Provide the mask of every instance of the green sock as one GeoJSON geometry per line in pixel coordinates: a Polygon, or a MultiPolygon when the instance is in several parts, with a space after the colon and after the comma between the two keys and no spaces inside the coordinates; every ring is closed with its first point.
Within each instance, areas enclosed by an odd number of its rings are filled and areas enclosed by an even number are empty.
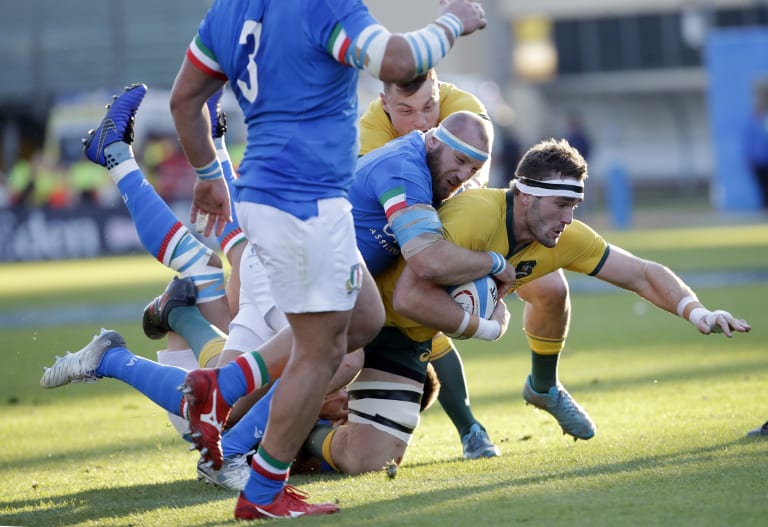
{"type": "Polygon", "coordinates": [[[557,384],[557,373],[559,358],[559,354],[544,355],[532,351],[531,385],[536,392],[541,393],[546,393],[549,389],[557,384]]]}
{"type": "Polygon", "coordinates": [[[207,321],[196,305],[191,306],[180,306],[173,309],[170,313],[168,319],[169,325],[172,330],[182,336],[190,346],[197,358],[200,358],[200,353],[204,346],[212,339],[226,336],[207,321]]]}
{"type": "Polygon", "coordinates": [[[477,422],[471,410],[466,384],[463,366],[457,350],[453,349],[432,363],[440,383],[440,390],[438,396],[438,400],[442,407],[453,423],[461,437],[467,434],[471,426],[477,422]]]}
{"type": "Polygon", "coordinates": [[[313,456],[323,460],[323,444],[326,438],[333,428],[326,422],[318,422],[311,431],[307,439],[304,444],[304,448],[313,456]]]}

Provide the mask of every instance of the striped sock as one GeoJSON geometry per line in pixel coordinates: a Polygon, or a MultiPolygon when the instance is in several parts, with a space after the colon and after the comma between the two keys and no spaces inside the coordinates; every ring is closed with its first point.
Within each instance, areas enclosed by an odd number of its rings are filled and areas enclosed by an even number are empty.
{"type": "Polygon", "coordinates": [[[202,351],[209,342],[215,339],[219,339],[225,336],[222,332],[208,322],[204,317],[197,306],[180,306],[173,309],[170,313],[168,319],[169,325],[172,330],[182,336],[190,346],[196,358],[199,358],[202,351]]]}
{"type": "Polygon", "coordinates": [[[218,382],[221,395],[228,404],[232,405],[242,396],[267,383],[269,379],[266,364],[258,351],[243,354],[233,361],[220,368],[218,375],[218,382]]]}
{"type": "Polygon", "coordinates": [[[266,505],[272,503],[275,497],[284,487],[289,475],[290,462],[282,462],[270,456],[264,449],[260,444],[252,459],[250,477],[243,491],[247,500],[252,503],[266,505]]]}
{"type": "Polygon", "coordinates": [[[208,264],[213,251],[201,242],[184,227],[179,230],[183,230],[181,236],[176,239],[175,244],[171,250],[165,252],[163,263],[169,267],[178,271],[182,277],[191,278],[197,288],[197,303],[209,302],[221,298],[225,295],[225,281],[223,269],[208,264]]]}

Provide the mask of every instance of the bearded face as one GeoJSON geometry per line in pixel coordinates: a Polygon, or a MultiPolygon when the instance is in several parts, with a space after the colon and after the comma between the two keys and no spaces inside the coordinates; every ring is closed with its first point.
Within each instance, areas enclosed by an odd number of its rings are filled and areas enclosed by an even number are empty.
{"type": "Polygon", "coordinates": [[[474,169],[460,157],[456,155],[456,151],[438,142],[432,149],[427,151],[426,159],[432,178],[433,197],[435,202],[439,203],[453,196],[474,173],[474,169]]]}

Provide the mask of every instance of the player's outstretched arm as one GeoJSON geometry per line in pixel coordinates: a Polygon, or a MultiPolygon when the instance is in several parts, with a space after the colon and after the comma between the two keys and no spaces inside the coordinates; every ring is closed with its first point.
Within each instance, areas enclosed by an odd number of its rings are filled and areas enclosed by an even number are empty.
{"type": "Polygon", "coordinates": [[[632,291],[664,310],[678,315],[688,320],[703,334],[723,333],[730,338],[734,332],[748,333],[752,328],[745,320],[736,318],[728,312],[723,310],[710,311],[698,299],[692,289],[667,267],[656,262],[642,259],[616,246],[611,246],[611,251],[603,266],[596,276],[601,279],[612,284],[632,291]]]}

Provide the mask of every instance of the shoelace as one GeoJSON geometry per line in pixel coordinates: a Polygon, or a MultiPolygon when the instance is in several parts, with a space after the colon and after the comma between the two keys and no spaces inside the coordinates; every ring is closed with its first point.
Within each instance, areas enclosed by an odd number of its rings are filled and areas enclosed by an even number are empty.
{"type": "Polygon", "coordinates": [[[483,446],[484,440],[480,432],[476,432],[471,434],[467,442],[468,446],[468,450],[474,450],[482,446],[483,446]]]}
{"type": "Polygon", "coordinates": [[[250,472],[237,470],[249,466],[246,455],[241,455],[229,460],[226,467],[222,467],[222,482],[226,485],[232,487],[245,485],[240,485],[243,481],[247,481],[250,476],[250,472]]]}
{"type": "Polygon", "coordinates": [[[307,492],[297,488],[291,485],[286,485],[284,488],[284,492],[293,499],[301,501],[305,501],[309,498],[309,494],[307,492]]]}
{"type": "Polygon", "coordinates": [[[577,417],[575,416],[581,417],[582,413],[577,407],[575,403],[571,397],[564,390],[558,389],[558,398],[555,406],[565,414],[568,418],[577,417]]]}
{"type": "Polygon", "coordinates": [[[68,351],[64,357],[57,357],[56,361],[53,367],[54,369],[61,362],[63,362],[61,369],[66,370],[67,376],[71,377],[71,383],[82,382],[87,382],[94,379],[92,372],[85,371],[82,361],[82,356],[68,351]],[[76,375],[75,372],[82,372],[82,376],[76,375]]]}

